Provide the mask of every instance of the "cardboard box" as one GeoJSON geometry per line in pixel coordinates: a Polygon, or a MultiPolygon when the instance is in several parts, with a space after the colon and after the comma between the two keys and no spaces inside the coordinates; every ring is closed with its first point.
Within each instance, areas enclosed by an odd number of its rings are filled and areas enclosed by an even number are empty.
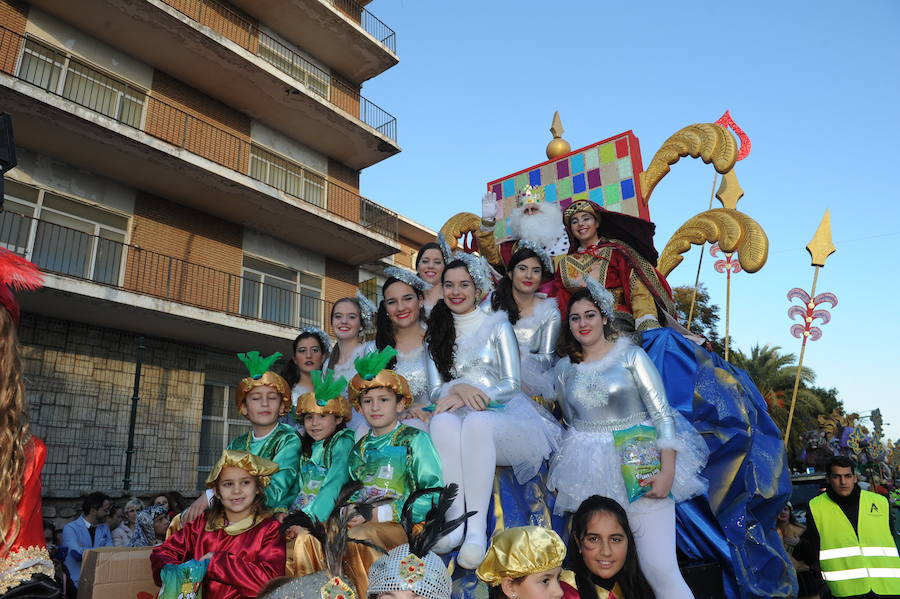
{"type": "Polygon", "coordinates": [[[84,554],[77,599],[155,599],[159,590],[153,579],[149,558],[152,547],[104,547],[90,550],[84,554]]]}

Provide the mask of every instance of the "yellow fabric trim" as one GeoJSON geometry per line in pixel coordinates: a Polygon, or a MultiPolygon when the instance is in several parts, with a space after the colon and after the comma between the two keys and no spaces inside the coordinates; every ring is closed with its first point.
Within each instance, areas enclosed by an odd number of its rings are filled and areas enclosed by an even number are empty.
{"type": "Polygon", "coordinates": [[[11,552],[0,561],[0,593],[4,593],[9,590],[14,588],[27,581],[37,574],[43,574],[53,579],[55,571],[46,547],[38,546],[21,547],[11,552]]]}

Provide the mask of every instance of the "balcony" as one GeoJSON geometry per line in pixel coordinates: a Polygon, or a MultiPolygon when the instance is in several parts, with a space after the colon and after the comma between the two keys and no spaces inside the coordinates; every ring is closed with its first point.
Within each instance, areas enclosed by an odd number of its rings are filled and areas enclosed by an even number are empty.
{"type": "Polygon", "coordinates": [[[360,83],[377,75],[394,66],[399,62],[396,52],[396,33],[355,0],[290,0],[286,2],[271,0],[231,0],[231,3],[268,26],[290,42],[312,53],[353,82],[360,83]]]}
{"type": "Polygon", "coordinates": [[[398,153],[396,118],[359,94],[357,89],[324,71],[295,51],[259,29],[255,21],[214,0],[81,0],[76,3],[65,0],[34,0],[34,5],[94,37],[183,82],[316,150],[356,169],[362,169],[398,153]]]}
{"type": "Polygon", "coordinates": [[[285,341],[294,339],[298,327],[311,325],[323,328],[331,306],[325,300],[276,284],[269,284],[258,277],[240,276],[178,259],[109,238],[108,234],[96,235],[4,209],[0,214],[0,245],[31,260],[47,274],[44,289],[21,296],[24,310],[58,318],[79,320],[91,324],[211,346],[230,351],[243,351],[250,347],[266,351],[284,351],[285,341]]]}
{"type": "Polygon", "coordinates": [[[55,156],[69,163],[312,250],[350,264],[364,264],[397,252],[398,215],[278,154],[256,145],[250,140],[193,115],[111,77],[86,64],[35,41],[0,28],[0,105],[13,116],[17,143],[36,152],[55,156]]]}

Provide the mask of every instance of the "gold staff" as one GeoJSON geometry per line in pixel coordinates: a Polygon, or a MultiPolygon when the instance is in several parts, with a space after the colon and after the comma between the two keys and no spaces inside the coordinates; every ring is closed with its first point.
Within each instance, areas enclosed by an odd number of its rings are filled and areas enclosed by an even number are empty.
{"type": "Polygon", "coordinates": [[[805,352],[808,341],[815,341],[822,337],[822,330],[812,324],[818,318],[824,326],[830,321],[830,313],[826,310],[817,307],[824,303],[830,303],[833,309],[837,304],[837,297],[831,293],[816,294],[817,281],[820,269],[824,267],[826,259],[836,251],[832,238],[829,212],[827,208],[814,236],[806,247],[811,257],[811,265],[815,267],[811,291],[808,295],[803,289],[795,288],[788,293],[788,299],[802,299],[806,305],[802,308],[795,305],[788,310],[788,314],[791,318],[801,316],[804,324],[796,324],[791,327],[791,331],[794,336],[803,339],[791,397],[789,414],[785,432],[784,443],[788,444],[805,352]]]}

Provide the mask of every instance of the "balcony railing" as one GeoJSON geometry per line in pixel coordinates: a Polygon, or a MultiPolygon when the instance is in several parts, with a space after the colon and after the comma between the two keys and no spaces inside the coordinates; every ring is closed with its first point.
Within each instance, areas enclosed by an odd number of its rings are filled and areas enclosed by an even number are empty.
{"type": "Polygon", "coordinates": [[[333,214],[393,240],[398,239],[398,214],[333,181],[326,184],[322,176],[307,169],[300,164],[254,145],[247,136],[240,136],[151,95],[145,90],[124,83],[88,64],[37,41],[0,27],[0,70],[30,84],[118,122],[198,155],[241,174],[267,184],[297,199],[324,209],[333,214]],[[255,159],[263,155],[267,158],[275,155],[280,170],[254,168],[255,159]]]}
{"type": "Polygon", "coordinates": [[[205,309],[292,327],[313,326],[324,328],[331,309],[331,303],[304,293],[215,269],[80,231],[10,211],[0,211],[0,246],[28,258],[45,271],[94,282],[115,288],[147,295],[205,309]]]}
{"type": "MultiPolygon", "coordinates": [[[[257,23],[216,0],[162,0],[168,5],[199,24],[207,26],[268,62],[281,71],[304,84],[307,88],[333,105],[356,117],[393,141],[397,138],[397,126],[395,117],[363,96],[351,86],[318,67],[291,48],[259,29],[257,23]]],[[[358,10],[352,8],[352,0],[336,0],[332,3],[359,22],[376,22],[389,32],[388,38],[394,40],[394,32],[357,5],[362,12],[357,20],[349,11],[358,10]]]]}
{"type": "Polygon", "coordinates": [[[396,34],[392,29],[359,4],[353,0],[323,0],[325,1],[338,9],[361,26],[364,30],[378,40],[383,45],[392,52],[396,54],[396,34]]]}

